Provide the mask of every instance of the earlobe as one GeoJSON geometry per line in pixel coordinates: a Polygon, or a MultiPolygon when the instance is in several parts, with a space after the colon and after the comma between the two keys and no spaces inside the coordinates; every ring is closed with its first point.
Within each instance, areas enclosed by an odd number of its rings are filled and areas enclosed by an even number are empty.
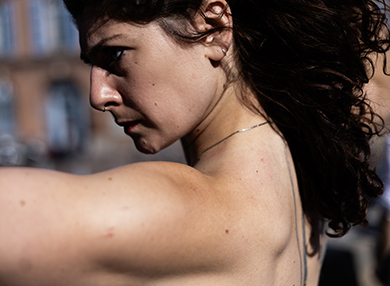
{"type": "Polygon", "coordinates": [[[207,1],[203,15],[203,32],[212,31],[204,40],[206,57],[213,61],[221,61],[227,54],[232,42],[232,33],[233,21],[230,9],[226,1],[224,0],[211,0],[207,1]]]}

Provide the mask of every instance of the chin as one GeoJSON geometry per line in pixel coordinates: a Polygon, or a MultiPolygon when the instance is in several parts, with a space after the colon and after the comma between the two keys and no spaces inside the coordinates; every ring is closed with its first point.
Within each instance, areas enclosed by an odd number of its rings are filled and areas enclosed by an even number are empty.
{"type": "Polygon", "coordinates": [[[137,150],[142,153],[146,154],[150,154],[152,155],[157,153],[161,150],[158,150],[150,148],[143,146],[138,145],[140,144],[135,144],[137,150]]]}
{"type": "Polygon", "coordinates": [[[137,150],[145,154],[155,154],[162,150],[163,148],[155,146],[149,142],[148,142],[141,140],[134,140],[135,145],[137,150]]]}
{"type": "Polygon", "coordinates": [[[168,147],[177,141],[173,140],[164,140],[162,136],[161,138],[160,136],[152,138],[148,137],[148,138],[139,136],[141,137],[132,137],[133,140],[137,150],[142,153],[147,154],[155,154],[168,147]]]}

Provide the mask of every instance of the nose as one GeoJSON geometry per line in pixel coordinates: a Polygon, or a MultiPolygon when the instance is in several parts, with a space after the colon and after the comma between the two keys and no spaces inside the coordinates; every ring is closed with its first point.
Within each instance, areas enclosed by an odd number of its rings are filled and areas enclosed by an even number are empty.
{"type": "Polygon", "coordinates": [[[107,110],[109,111],[111,106],[118,106],[121,102],[121,98],[120,94],[116,89],[113,82],[112,75],[105,70],[97,66],[92,66],[90,74],[90,103],[92,107],[100,111],[107,110]]]}

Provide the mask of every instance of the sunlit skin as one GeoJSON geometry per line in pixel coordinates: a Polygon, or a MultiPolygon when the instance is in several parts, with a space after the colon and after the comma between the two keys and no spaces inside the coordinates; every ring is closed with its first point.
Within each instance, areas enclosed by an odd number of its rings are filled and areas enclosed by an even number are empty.
{"type": "MultiPolygon", "coordinates": [[[[143,26],[137,26],[112,22],[97,30],[85,40],[82,39],[83,52],[81,56],[91,62],[91,105],[100,111],[104,108],[113,114],[118,124],[123,125],[135,142],[137,147],[143,152],[154,153],[166,147],[187,134],[204,121],[214,109],[219,98],[223,92],[223,85],[226,81],[226,77],[221,69],[215,68],[210,63],[210,59],[205,56],[207,51],[203,45],[185,48],[178,45],[172,38],[168,37],[156,23],[143,26]]],[[[222,53],[219,49],[216,53],[222,53]]]]}
{"type": "MultiPolygon", "coordinates": [[[[25,169],[1,169],[0,177],[0,198],[0,285],[25,286],[33,285],[50,286],[151,285],[155,286],[276,285],[302,285],[304,278],[304,256],[307,260],[307,285],[317,285],[320,267],[320,252],[312,256],[306,256],[304,243],[309,253],[313,251],[308,237],[314,232],[313,242],[319,243],[318,230],[312,230],[306,220],[306,237],[303,237],[302,212],[295,173],[289,150],[283,139],[269,124],[235,135],[206,152],[197,160],[198,154],[235,131],[265,122],[264,118],[246,107],[240,100],[241,82],[229,83],[224,67],[234,68],[231,32],[227,31],[211,35],[203,42],[187,47],[180,46],[154,22],[144,26],[108,21],[103,25],[80,27],[82,56],[91,66],[91,103],[94,108],[110,112],[142,152],[154,153],[182,138],[191,166],[166,162],[153,162],[134,164],[85,177],[49,171],[25,169]],[[222,49],[228,50],[226,57],[222,49]]],[[[218,20],[227,26],[232,26],[232,18],[227,12],[218,20]]],[[[211,0],[212,9],[222,9],[227,2],[211,0]]],[[[201,16],[196,21],[197,29],[209,29],[201,16]]]]}

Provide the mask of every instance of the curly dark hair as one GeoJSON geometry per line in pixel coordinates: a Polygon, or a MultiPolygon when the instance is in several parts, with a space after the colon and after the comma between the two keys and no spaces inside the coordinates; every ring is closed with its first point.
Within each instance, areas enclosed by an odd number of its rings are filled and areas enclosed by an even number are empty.
{"type": "MultiPolygon", "coordinates": [[[[320,215],[329,221],[329,227],[333,230],[330,236],[342,236],[354,225],[367,225],[368,197],[379,197],[383,191],[383,184],[375,172],[370,167],[370,139],[382,131],[384,122],[371,108],[362,87],[367,83],[374,73],[372,55],[383,54],[385,72],[386,54],[389,49],[389,32],[386,22],[386,1],[356,0],[275,0],[271,1],[249,0],[228,0],[234,19],[233,33],[235,49],[235,57],[240,77],[255,94],[269,120],[275,123],[290,147],[296,169],[303,208],[309,219],[320,215]]],[[[144,23],[157,20],[167,32],[183,42],[199,42],[206,34],[195,34],[186,30],[186,23],[204,8],[201,0],[63,0],[77,23],[109,19],[131,22],[144,23]]]]}

